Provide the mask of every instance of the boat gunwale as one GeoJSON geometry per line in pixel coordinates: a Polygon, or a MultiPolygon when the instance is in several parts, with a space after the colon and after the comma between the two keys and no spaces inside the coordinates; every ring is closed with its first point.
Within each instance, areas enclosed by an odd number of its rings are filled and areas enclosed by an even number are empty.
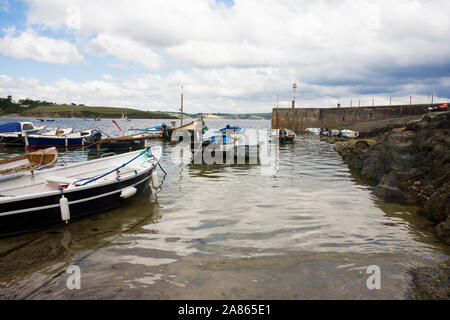
{"type": "MultiPolygon", "coordinates": [[[[0,217],[8,216],[13,215],[36,211],[44,210],[58,207],[61,205],[57,204],[52,204],[36,207],[32,207],[10,211],[0,212],[0,217]]],[[[94,200],[100,198],[108,196],[117,193],[121,192],[121,189],[118,189],[104,193],[103,193],[90,197],[69,201],[68,203],[73,205],[76,204],[94,200]]],[[[150,179],[152,175],[150,175],[138,181],[131,185],[136,186],[141,184],[150,179]]],[[[122,182],[127,182],[132,178],[137,176],[130,176],[130,178],[119,180],[122,182]]],[[[149,170],[147,170],[140,173],[139,176],[145,175],[149,170]]],[[[87,189],[80,189],[78,188],[74,190],[78,192],[86,190],[87,189]]],[[[47,196],[53,196],[58,195],[61,193],[59,192],[47,196]]],[[[156,166],[154,166],[149,169],[154,170],[156,166]]],[[[32,200],[33,198],[28,199],[19,199],[22,200],[32,200]]],[[[96,187],[102,187],[101,185],[97,184],[96,187]]],[[[64,192],[65,195],[70,192],[64,192]]]]}
{"type": "Polygon", "coordinates": [[[31,134],[27,135],[28,138],[37,139],[62,139],[60,140],[67,139],[81,139],[85,137],[90,137],[93,133],[91,132],[95,130],[98,131],[97,129],[87,129],[85,130],[81,130],[81,131],[64,134],[58,135],[49,135],[35,134],[31,134]],[[88,132],[86,131],[90,131],[90,133],[82,136],[80,132],[88,132]],[[73,136],[68,136],[70,135],[75,135],[73,136]]]}
{"type": "MultiPolygon", "coordinates": [[[[37,198],[50,196],[62,193],[58,188],[57,190],[14,196],[9,197],[9,196],[0,197],[0,204],[13,202],[37,198]]],[[[118,180],[114,179],[109,179],[107,180],[101,180],[93,184],[77,186],[76,188],[66,189],[64,190],[64,194],[69,193],[100,187],[110,184],[118,180]]],[[[145,173],[150,170],[156,167],[160,160],[162,153],[162,147],[158,145],[155,149],[160,151],[159,158],[152,153],[154,155],[154,159],[151,166],[142,170],[136,175],[131,175],[119,181],[128,181],[128,180],[145,173]]],[[[73,168],[79,166],[86,165],[86,162],[76,163],[67,165],[67,166],[48,169],[39,172],[34,174],[34,176],[39,175],[50,173],[61,170],[69,168],[73,168]]],[[[101,158],[89,161],[89,165],[90,164],[106,160],[112,160],[114,159],[130,153],[125,153],[105,158],[101,158]]],[[[142,152],[147,149],[142,149],[140,150],[134,151],[131,153],[136,154],[142,152]]],[[[26,174],[25,177],[31,175],[26,174]]],[[[23,188],[23,187],[18,187],[18,189],[23,188]]],[[[13,190],[12,188],[7,190],[13,190]]],[[[23,179],[24,177],[20,177],[23,179]]]]}

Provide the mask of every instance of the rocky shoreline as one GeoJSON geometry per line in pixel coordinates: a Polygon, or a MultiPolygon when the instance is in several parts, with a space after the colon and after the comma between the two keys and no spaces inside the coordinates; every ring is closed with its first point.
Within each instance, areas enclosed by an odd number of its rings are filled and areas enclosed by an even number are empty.
{"type": "MultiPolygon", "coordinates": [[[[355,139],[332,138],[327,140],[335,144],[335,149],[342,157],[345,162],[363,178],[375,185],[374,194],[388,202],[395,202],[415,205],[420,208],[419,212],[435,224],[435,230],[445,243],[450,245],[450,112],[426,115],[419,121],[375,130],[355,139]]],[[[441,264],[439,268],[416,268],[411,271],[413,279],[412,297],[418,299],[450,299],[450,286],[449,281],[450,271],[450,260],[441,264]]]]}
{"type": "Polygon", "coordinates": [[[362,177],[375,184],[374,194],[386,201],[416,205],[421,208],[421,213],[436,224],[436,230],[439,235],[446,243],[450,245],[450,112],[440,114],[424,116],[422,120],[403,125],[377,130],[357,139],[335,139],[335,149],[350,167],[360,173],[362,177]]]}

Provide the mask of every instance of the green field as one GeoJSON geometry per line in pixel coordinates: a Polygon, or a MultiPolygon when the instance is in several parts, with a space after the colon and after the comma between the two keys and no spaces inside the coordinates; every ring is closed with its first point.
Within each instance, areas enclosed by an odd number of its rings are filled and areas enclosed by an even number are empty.
{"type": "Polygon", "coordinates": [[[177,118],[177,117],[166,113],[156,112],[150,112],[126,108],[100,107],[83,106],[63,105],[51,105],[47,106],[38,106],[30,108],[23,108],[19,114],[20,116],[29,117],[35,117],[46,118],[50,117],[59,118],[68,118],[72,117],[83,118],[93,118],[97,117],[102,118],[120,118],[124,114],[131,119],[160,119],[162,118],[166,119],[177,118]]]}
{"type": "MultiPolygon", "coordinates": [[[[180,118],[180,112],[162,111],[144,111],[127,108],[105,107],[99,107],[69,104],[56,104],[44,101],[27,99],[21,100],[17,103],[10,98],[0,98],[0,115],[6,116],[10,115],[27,117],[46,118],[69,118],[73,117],[78,118],[121,118],[122,113],[130,119],[176,119],[180,118]],[[25,108],[20,106],[25,105],[30,106],[25,108]]],[[[184,113],[184,118],[198,118],[202,117],[216,119],[243,119],[266,120],[271,119],[271,113],[250,113],[246,114],[234,113],[213,113],[209,114],[197,113],[192,114],[188,113],[184,113]]]]}

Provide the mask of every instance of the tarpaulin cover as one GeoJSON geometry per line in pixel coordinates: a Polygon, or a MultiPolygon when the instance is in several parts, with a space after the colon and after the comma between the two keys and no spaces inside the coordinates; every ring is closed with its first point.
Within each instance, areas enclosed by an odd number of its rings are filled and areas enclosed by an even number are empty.
{"type": "Polygon", "coordinates": [[[1,125],[0,126],[0,131],[1,133],[10,132],[21,132],[21,124],[18,122],[10,122],[12,123],[8,123],[1,125]]]}
{"type": "Polygon", "coordinates": [[[229,129],[234,130],[241,130],[241,128],[239,127],[228,127],[228,128],[226,127],[219,130],[220,131],[231,130],[229,129]]]}

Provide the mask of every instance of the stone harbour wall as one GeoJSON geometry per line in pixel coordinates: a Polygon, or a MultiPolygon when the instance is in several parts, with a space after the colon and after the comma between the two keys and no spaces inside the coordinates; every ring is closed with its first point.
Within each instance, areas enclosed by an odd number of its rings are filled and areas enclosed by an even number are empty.
{"type": "Polygon", "coordinates": [[[277,127],[290,129],[302,134],[306,128],[312,128],[347,129],[363,132],[368,132],[375,129],[420,119],[424,114],[429,112],[428,108],[432,106],[435,107],[442,105],[442,103],[436,104],[426,104],[404,105],[386,106],[364,107],[326,108],[274,108],[272,112],[272,129],[277,127]]]}

